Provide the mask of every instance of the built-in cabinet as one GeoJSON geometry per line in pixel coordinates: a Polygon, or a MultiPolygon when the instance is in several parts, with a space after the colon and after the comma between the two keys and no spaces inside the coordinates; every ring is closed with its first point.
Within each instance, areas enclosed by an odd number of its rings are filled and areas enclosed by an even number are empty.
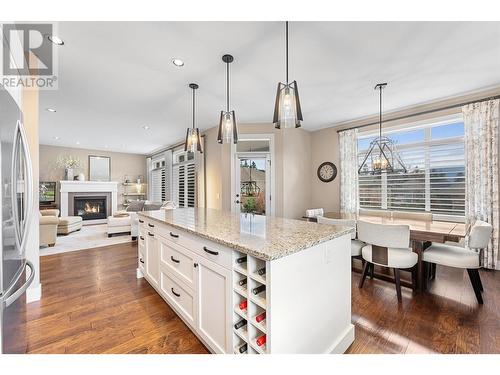
{"type": "Polygon", "coordinates": [[[139,262],[138,269],[148,281],[211,350],[216,353],[232,353],[231,308],[231,294],[232,288],[230,264],[231,250],[218,247],[214,244],[206,244],[202,245],[176,230],[162,226],[158,228],[155,224],[141,219],[138,244],[139,254],[139,262]],[[207,255],[202,255],[200,251],[207,255]]]}

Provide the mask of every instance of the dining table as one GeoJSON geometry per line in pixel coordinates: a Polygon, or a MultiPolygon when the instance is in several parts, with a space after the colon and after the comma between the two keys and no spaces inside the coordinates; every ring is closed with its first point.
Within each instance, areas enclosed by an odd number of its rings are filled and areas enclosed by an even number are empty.
{"type": "MultiPolygon", "coordinates": [[[[466,236],[467,232],[467,225],[463,223],[435,220],[424,220],[413,218],[391,217],[385,217],[373,215],[361,214],[354,214],[335,212],[326,212],[323,216],[327,218],[338,219],[360,220],[372,223],[392,225],[408,225],[410,230],[410,244],[413,251],[418,254],[417,271],[417,291],[424,291],[426,287],[425,267],[423,260],[423,252],[430,246],[432,242],[441,243],[448,241],[457,242],[466,236]]],[[[317,221],[317,218],[304,217],[305,220],[312,221],[317,221]]]]}

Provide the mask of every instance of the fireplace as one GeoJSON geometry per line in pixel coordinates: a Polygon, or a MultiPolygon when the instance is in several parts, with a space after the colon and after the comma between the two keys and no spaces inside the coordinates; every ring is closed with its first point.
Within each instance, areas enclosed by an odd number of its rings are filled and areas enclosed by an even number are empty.
{"type": "Polygon", "coordinates": [[[95,220],[106,219],[108,210],[107,207],[107,196],[75,196],[73,201],[74,213],[75,216],[81,216],[83,220],[95,220]]]}

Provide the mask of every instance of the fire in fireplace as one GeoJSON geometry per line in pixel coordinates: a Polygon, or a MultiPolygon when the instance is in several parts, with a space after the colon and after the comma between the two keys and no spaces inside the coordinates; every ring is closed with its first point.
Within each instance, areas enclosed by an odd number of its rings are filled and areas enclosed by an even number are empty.
{"type": "Polygon", "coordinates": [[[81,216],[83,220],[91,220],[106,219],[107,215],[106,196],[88,196],[86,197],[74,197],[74,215],[81,216]]]}

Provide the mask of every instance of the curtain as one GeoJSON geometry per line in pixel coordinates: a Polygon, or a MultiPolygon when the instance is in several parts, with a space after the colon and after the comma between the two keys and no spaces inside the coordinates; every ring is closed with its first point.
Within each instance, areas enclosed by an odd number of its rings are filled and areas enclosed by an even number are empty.
{"type": "Polygon", "coordinates": [[[499,154],[499,111],[500,99],[470,104],[462,107],[465,129],[466,186],[465,205],[466,224],[472,224],[477,220],[483,220],[493,225],[493,234],[487,249],[484,249],[482,263],[484,268],[494,269],[498,266],[499,246],[499,168],[498,162],[499,154]]]}
{"type": "Polygon", "coordinates": [[[340,209],[341,213],[352,213],[357,214],[359,211],[358,176],[358,154],[357,141],[358,129],[352,129],[339,132],[340,156],[340,209]]]}

